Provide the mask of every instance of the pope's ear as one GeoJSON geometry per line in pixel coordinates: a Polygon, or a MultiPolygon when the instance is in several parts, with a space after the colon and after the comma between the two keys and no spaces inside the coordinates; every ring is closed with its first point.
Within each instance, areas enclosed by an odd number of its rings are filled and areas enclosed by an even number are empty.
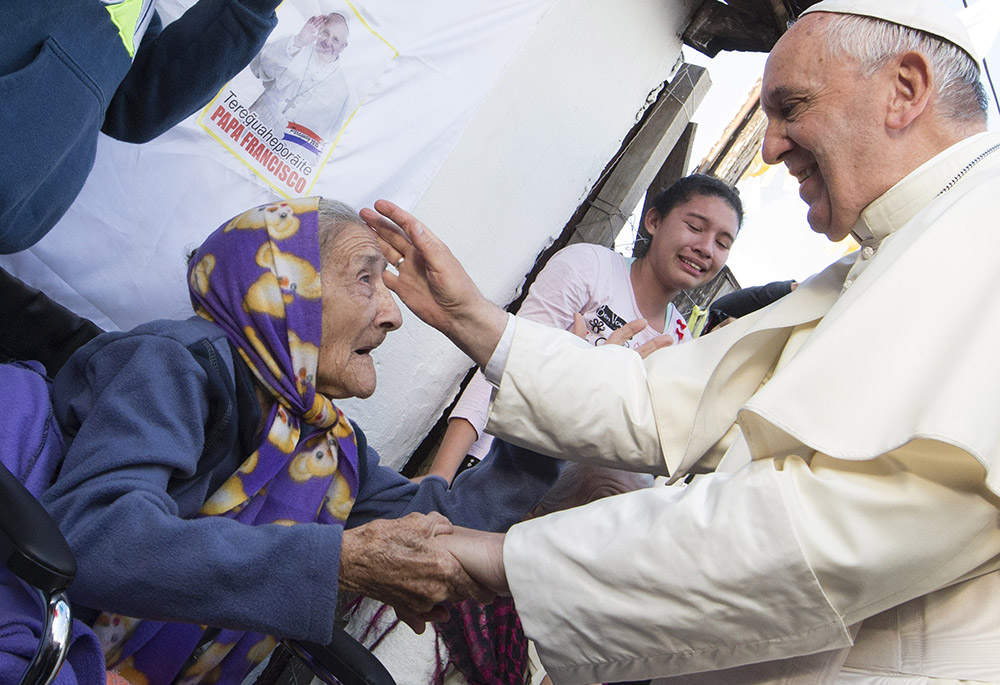
{"type": "Polygon", "coordinates": [[[893,130],[902,130],[908,126],[927,109],[934,86],[929,62],[924,54],[914,51],[909,51],[897,58],[889,68],[890,88],[891,88],[886,121],[887,127],[893,130]]]}

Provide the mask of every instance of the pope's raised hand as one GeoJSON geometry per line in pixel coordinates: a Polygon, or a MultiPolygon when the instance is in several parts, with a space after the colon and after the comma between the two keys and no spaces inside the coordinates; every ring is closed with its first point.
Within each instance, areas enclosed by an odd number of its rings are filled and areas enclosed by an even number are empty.
{"type": "Polygon", "coordinates": [[[444,243],[412,215],[387,200],[378,200],[373,209],[363,209],[360,216],[377,234],[387,261],[396,267],[397,275],[387,271],[383,280],[417,316],[446,335],[479,365],[485,365],[499,340],[506,324],[506,313],[483,296],[460,263],[444,243]]]}

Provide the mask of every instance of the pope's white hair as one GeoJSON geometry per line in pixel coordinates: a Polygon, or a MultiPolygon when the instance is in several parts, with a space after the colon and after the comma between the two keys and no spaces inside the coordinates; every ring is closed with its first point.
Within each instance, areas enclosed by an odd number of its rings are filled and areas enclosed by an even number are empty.
{"type": "Polygon", "coordinates": [[[340,12],[333,12],[326,15],[326,21],[329,21],[335,17],[339,18],[343,23],[349,35],[350,31],[350,23],[346,15],[340,12]]]}
{"type": "Polygon", "coordinates": [[[918,51],[928,58],[936,85],[938,102],[945,116],[962,121],[985,120],[988,104],[984,88],[981,82],[979,64],[964,51],[953,44],[921,31],[875,18],[845,14],[835,14],[827,25],[825,34],[826,46],[833,55],[847,55],[858,60],[862,73],[869,77],[895,57],[909,51],[918,51]]]}

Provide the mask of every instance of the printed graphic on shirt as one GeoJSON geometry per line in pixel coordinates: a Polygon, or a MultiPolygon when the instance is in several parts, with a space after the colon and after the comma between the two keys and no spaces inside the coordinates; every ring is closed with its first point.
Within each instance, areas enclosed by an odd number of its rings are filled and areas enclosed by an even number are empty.
{"type": "Polygon", "coordinates": [[[623,318],[619,316],[607,305],[603,305],[596,311],[594,323],[595,327],[595,332],[597,332],[597,325],[602,324],[611,330],[616,330],[622,327],[626,322],[623,318]]]}
{"type": "MultiPolygon", "coordinates": [[[[604,345],[611,333],[629,322],[615,312],[607,305],[602,305],[589,315],[585,315],[587,326],[587,341],[595,345],[604,345]]],[[[671,335],[677,344],[690,337],[687,323],[679,313],[676,308],[671,305],[667,313],[668,318],[664,333],[671,335]]],[[[623,346],[631,348],[637,344],[634,339],[623,343],[623,346]]]]}
{"type": "Polygon", "coordinates": [[[667,326],[667,331],[672,334],[676,342],[681,342],[686,339],[688,331],[688,325],[681,316],[677,313],[676,308],[671,311],[675,315],[672,320],[672,331],[670,325],[667,326]]]}
{"type": "Polygon", "coordinates": [[[398,55],[398,51],[370,27],[358,6],[349,0],[321,0],[318,7],[307,0],[286,0],[278,10],[279,22],[266,45],[242,72],[229,82],[198,116],[199,125],[267,185],[286,198],[308,195],[355,114],[376,81],[398,55]]]}
{"type": "MultiPolygon", "coordinates": [[[[627,321],[616,313],[607,305],[601,305],[587,320],[588,333],[587,338],[588,342],[595,345],[602,345],[606,343],[608,337],[614,331],[622,327],[627,321]]],[[[632,347],[632,341],[625,341],[622,346],[628,347],[632,347]]]]}

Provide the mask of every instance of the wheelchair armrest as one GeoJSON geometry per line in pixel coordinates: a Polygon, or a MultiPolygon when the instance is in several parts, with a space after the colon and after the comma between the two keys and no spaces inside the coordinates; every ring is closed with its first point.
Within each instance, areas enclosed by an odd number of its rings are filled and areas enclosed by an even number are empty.
{"type": "Polygon", "coordinates": [[[65,589],[69,585],[76,573],[76,561],[64,537],[51,517],[35,498],[4,465],[0,463],[0,559],[10,571],[27,583],[50,595],[65,589]]]}
{"type": "Polygon", "coordinates": [[[335,677],[337,681],[345,685],[395,685],[394,679],[382,663],[367,649],[342,629],[335,628],[332,640],[328,645],[290,640],[283,640],[286,647],[309,665],[316,675],[330,683],[329,676],[335,677]]]}

